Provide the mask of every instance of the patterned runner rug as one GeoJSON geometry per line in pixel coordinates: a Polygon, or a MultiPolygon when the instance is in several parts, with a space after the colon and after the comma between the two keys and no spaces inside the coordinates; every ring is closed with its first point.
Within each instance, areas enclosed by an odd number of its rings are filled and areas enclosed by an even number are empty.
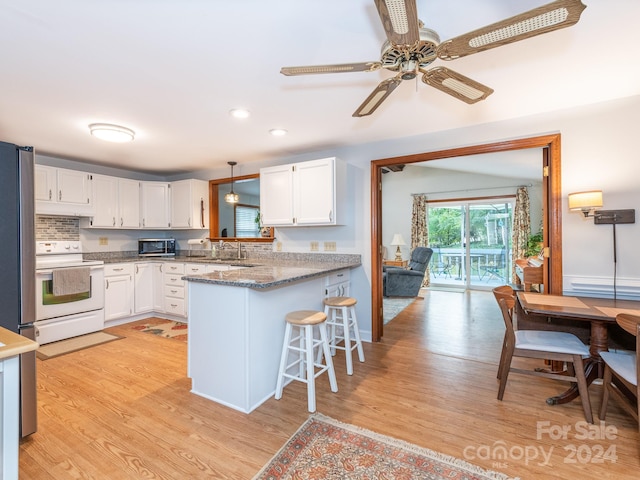
{"type": "Polygon", "coordinates": [[[407,307],[416,300],[417,297],[405,298],[385,297],[387,298],[383,298],[383,323],[385,325],[391,321],[407,307]]]}
{"type": "Polygon", "coordinates": [[[149,333],[168,338],[180,340],[186,342],[188,338],[188,324],[164,319],[158,319],[154,320],[151,320],[144,324],[139,324],[132,327],[133,329],[145,333],[149,333]]]}
{"type": "Polygon", "coordinates": [[[340,422],[320,414],[313,414],[307,420],[263,469],[255,476],[253,480],[352,479],[384,479],[457,480],[509,480],[508,475],[483,469],[460,459],[439,453],[393,438],[377,434],[368,430],[340,422]]]}

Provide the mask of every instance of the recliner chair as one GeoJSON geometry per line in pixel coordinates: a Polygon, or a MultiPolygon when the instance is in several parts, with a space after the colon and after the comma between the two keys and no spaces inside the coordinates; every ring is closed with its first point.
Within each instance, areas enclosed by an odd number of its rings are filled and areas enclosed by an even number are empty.
{"type": "Polygon", "coordinates": [[[417,247],[412,251],[407,270],[405,268],[387,266],[383,267],[383,296],[388,297],[392,296],[413,297],[417,296],[423,281],[426,271],[428,265],[433,253],[432,248],[422,247],[417,247]]]}

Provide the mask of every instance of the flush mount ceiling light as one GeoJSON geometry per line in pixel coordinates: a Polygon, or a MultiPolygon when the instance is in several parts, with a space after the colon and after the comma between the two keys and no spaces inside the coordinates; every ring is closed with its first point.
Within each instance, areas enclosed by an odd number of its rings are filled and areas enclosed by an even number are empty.
{"type": "Polygon", "coordinates": [[[103,140],[107,141],[120,143],[125,142],[132,141],[135,135],[134,131],[128,128],[111,124],[99,123],[89,124],[89,128],[92,135],[103,140]]]}
{"type": "Polygon", "coordinates": [[[229,114],[235,118],[242,119],[248,118],[250,116],[250,112],[248,110],[239,108],[237,109],[233,109],[229,111],[229,114]]]}
{"type": "Polygon", "coordinates": [[[225,194],[225,202],[233,204],[238,203],[239,199],[239,196],[233,190],[234,181],[233,180],[233,167],[238,163],[234,161],[230,161],[226,163],[231,166],[231,189],[229,193],[225,194]]]}
{"type": "Polygon", "coordinates": [[[287,134],[288,133],[287,130],[278,128],[273,129],[269,130],[269,133],[274,136],[283,136],[287,134]]]}

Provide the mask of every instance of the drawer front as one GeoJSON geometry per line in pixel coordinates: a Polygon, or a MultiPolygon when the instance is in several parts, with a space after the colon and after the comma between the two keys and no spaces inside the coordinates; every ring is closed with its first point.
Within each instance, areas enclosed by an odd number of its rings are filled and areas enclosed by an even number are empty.
{"type": "Polygon", "coordinates": [[[182,263],[178,263],[164,262],[164,267],[163,271],[166,273],[179,274],[184,274],[185,272],[185,265],[182,263]]]}
{"type": "Polygon", "coordinates": [[[164,288],[164,293],[165,297],[169,297],[183,299],[185,298],[185,289],[183,286],[165,285],[164,288]]]}
{"type": "Polygon", "coordinates": [[[120,275],[133,275],[134,269],[134,263],[129,263],[125,264],[104,264],[104,276],[106,277],[120,275]]]}
{"type": "Polygon", "coordinates": [[[183,274],[175,274],[165,273],[164,276],[164,284],[167,285],[172,285],[183,286],[184,284],[183,280],[182,279],[183,274]]]}
{"type": "Polygon", "coordinates": [[[165,312],[176,315],[181,316],[185,316],[185,304],[184,299],[167,297],[165,299],[165,312]]]}
{"type": "Polygon", "coordinates": [[[189,275],[193,275],[202,274],[206,273],[206,265],[202,264],[186,264],[185,267],[185,274],[189,275]]]}
{"type": "Polygon", "coordinates": [[[336,284],[345,282],[349,282],[350,278],[350,270],[341,270],[331,274],[326,277],[326,281],[325,285],[328,286],[336,284]]]}

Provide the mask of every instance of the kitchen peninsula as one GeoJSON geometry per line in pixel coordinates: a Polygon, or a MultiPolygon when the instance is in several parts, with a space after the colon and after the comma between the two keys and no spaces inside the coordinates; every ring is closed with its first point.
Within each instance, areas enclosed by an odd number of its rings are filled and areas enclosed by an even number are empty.
{"type": "Polygon", "coordinates": [[[360,266],[360,255],[319,255],[315,261],[261,261],[259,266],[182,277],[188,282],[189,333],[188,338],[188,374],[192,380],[192,392],[245,413],[251,412],[274,394],[285,326],[284,315],[291,311],[305,309],[322,310],[322,298],[332,294],[332,285],[342,284],[338,292],[346,292],[344,285],[348,282],[350,269],[360,266]]]}

